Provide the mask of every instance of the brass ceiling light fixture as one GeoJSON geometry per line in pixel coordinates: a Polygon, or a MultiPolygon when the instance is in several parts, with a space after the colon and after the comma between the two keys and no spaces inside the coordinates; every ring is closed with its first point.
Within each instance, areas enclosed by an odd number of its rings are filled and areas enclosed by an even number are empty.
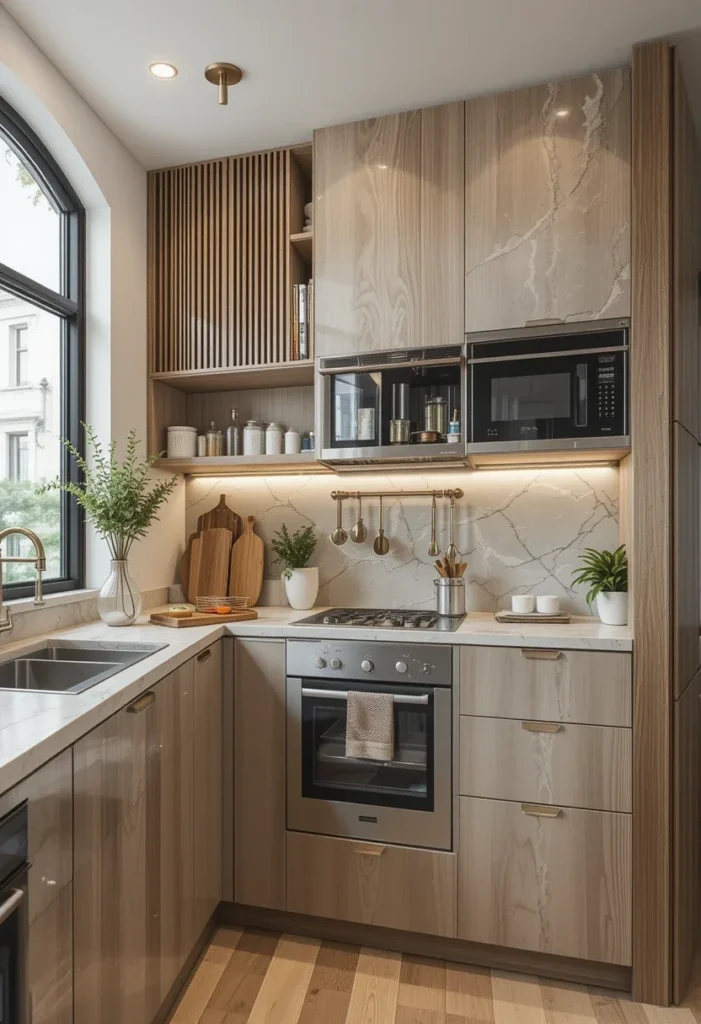
{"type": "Polygon", "coordinates": [[[206,78],[209,82],[218,86],[219,90],[219,104],[224,105],[228,104],[228,88],[237,84],[242,80],[243,73],[239,67],[233,64],[226,62],[216,62],[207,66],[204,73],[206,78]]]}

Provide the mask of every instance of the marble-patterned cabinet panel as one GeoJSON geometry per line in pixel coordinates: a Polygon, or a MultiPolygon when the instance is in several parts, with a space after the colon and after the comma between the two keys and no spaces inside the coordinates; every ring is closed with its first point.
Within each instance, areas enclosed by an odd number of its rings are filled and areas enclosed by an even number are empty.
{"type": "Polygon", "coordinates": [[[465,319],[467,332],[517,328],[536,320],[578,321],[630,316],[630,70],[620,69],[473,100],[466,102],[465,319]]]}

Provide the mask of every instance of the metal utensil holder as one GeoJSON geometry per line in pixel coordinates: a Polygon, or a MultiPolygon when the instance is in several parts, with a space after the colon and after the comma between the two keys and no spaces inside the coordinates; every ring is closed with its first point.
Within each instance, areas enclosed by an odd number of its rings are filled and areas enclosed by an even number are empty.
{"type": "Polygon", "coordinates": [[[436,590],[436,611],[441,616],[463,616],[466,610],[465,591],[465,578],[440,578],[433,580],[436,590]]]}

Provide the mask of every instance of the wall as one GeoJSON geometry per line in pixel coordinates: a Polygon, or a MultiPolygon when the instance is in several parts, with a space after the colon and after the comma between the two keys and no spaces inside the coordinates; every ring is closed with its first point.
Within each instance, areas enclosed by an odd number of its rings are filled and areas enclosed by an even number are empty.
{"type": "MultiPolygon", "coordinates": [[[[378,526],[378,500],[364,503],[363,514],[370,536],[364,545],[333,546],[328,536],[335,526],[336,507],[329,494],[333,489],[389,490],[462,487],[466,496],[456,504],[456,542],[468,563],[468,609],[489,611],[509,606],[511,593],[560,594],[568,611],[587,614],[583,590],[571,588],[571,576],[579,554],[587,546],[613,548],[617,543],[618,471],[612,467],[577,470],[511,471],[373,474],[328,476],[221,478],[193,478],[187,483],[187,535],[195,530],[197,517],[215,505],[223,492],[230,506],[241,515],[256,514],[257,531],[266,541],[266,582],[261,603],[281,603],[280,567],[271,564],[270,539],[283,522],[292,530],[312,523],[321,533],[312,563],[321,566],[320,603],[338,605],[431,607],[434,601],[432,560],[426,553],[430,538],[430,502],[423,499],[393,499],[385,502],[385,530],[392,547],[386,558],[377,557],[371,548],[378,526]]],[[[448,502],[439,502],[439,544],[448,545],[448,502]]],[[[358,510],[354,501],[344,505],[344,525],[349,532],[358,510]]]]}
{"type": "MultiPolygon", "coordinates": [[[[133,426],[145,441],[146,433],[146,172],[0,5],[0,94],[20,113],[49,148],[73,184],[87,211],[88,280],[88,400],[87,417],[104,438],[122,439],[133,426]]],[[[147,540],[134,549],[133,570],[138,583],[146,589],[167,585],[173,578],[178,550],[182,544],[184,489],[180,488],[147,540]]],[[[100,585],[108,571],[106,547],[91,536],[88,548],[88,584],[100,585]]]]}

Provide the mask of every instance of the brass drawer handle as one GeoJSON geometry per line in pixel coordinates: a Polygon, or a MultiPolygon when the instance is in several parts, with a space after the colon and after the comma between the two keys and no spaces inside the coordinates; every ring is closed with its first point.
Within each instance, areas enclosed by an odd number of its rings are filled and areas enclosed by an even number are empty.
{"type": "Polygon", "coordinates": [[[373,844],[364,845],[354,844],[353,848],[353,852],[362,856],[368,856],[379,857],[385,852],[385,846],[373,844]]]}
{"type": "Polygon", "coordinates": [[[206,661],[211,657],[212,653],[212,649],[208,647],[208,649],[204,651],[197,655],[197,660],[200,664],[206,661]]]}
{"type": "Polygon", "coordinates": [[[545,733],[554,734],[560,731],[563,727],[561,723],[557,723],[533,721],[522,721],[521,726],[522,730],[534,733],[545,733]]]}
{"type": "Polygon", "coordinates": [[[152,705],[156,699],[156,694],[152,691],[147,691],[126,708],[127,712],[135,714],[142,712],[152,705]]]}
{"type": "Polygon", "coordinates": [[[552,818],[557,818],[563,813],[561,808],[548,805],[522,803],[521,806],[522,813],[530,816],[534,816],[552,818]]]}
{"type": "Polygon", "coordinates": [[[521,649],[521,656],[527,659],[536,660],[556,660],[561,657],[562,652],[558,650],[548,649],[529,648],[527,649],[521,649]]]}

